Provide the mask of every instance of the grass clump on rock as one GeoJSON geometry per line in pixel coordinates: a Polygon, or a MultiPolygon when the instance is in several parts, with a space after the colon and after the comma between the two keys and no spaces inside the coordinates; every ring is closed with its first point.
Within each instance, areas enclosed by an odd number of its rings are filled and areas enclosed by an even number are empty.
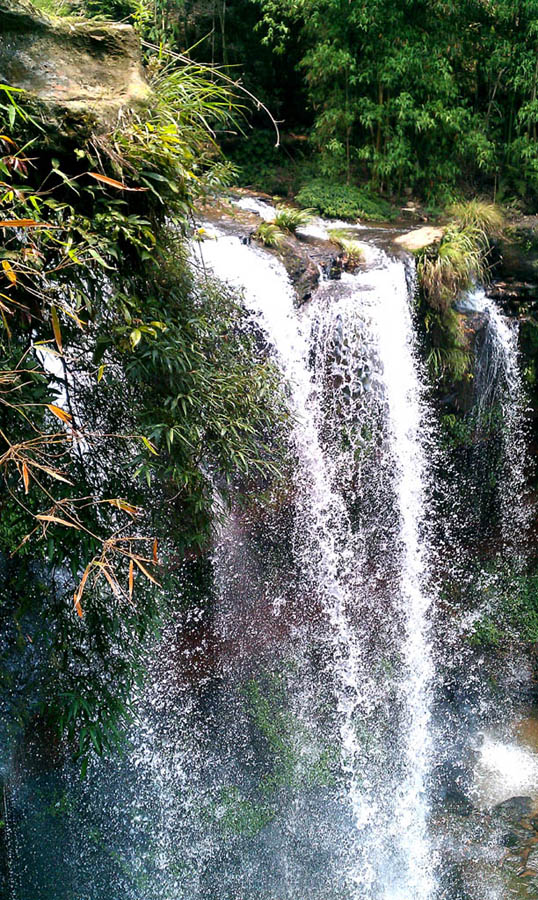
{"type": "Polygon", "coordinates": [[[496,205],[477,200],[453,204],[449,209],[450,218],[444,236],[438,244],[428,246],[417,254],[417,273],[420,286],[429,305],[435,309],[446,310],[459,295],[476,283],[486,283],[489,277],[491,241],[502,236],[505,227],[503,213],[496,205]]]}
{"type": "Polygon", "coordinates": [[[295,233],[298,228],[306,226],[311,222],[314,213],[314,209],[301,209],[282,205],[277,208],[274,224],[280,229],[293,233],[295,233]]]}
{"type": "Polygon", "coordinates": [[[485,284],[489,281],[491,242],[501,237],[505,228],[503,212],[497,205],[478,200],[455,203],[448,210],[450,218],[440,242],[426,247],[417,253],[417,277],[424,304],[424,322],[429,342],[428,364],[433,377],[447,380],[460,381],[470,375],[471,356],[458,314],[452,309],[452,305],[462,293],[476,284],[485,284]]]}
{"type": "Polygon", "coordinates": [[[275,222],[263,222],[258,225],[253,237],[265,246],[274,249],[278,249],[282,244],[284,237],[283,232],[275,222]]]}
{"type": "Polygon", "coordinates": [[[348,268],[354,268],[363,260],[364,254],[362,247],[358,241],[350,237],[344,229],[330,229],[329,234],[331,242],[337,245],[341,250],[345,258],[344,261],[348,268]]]}

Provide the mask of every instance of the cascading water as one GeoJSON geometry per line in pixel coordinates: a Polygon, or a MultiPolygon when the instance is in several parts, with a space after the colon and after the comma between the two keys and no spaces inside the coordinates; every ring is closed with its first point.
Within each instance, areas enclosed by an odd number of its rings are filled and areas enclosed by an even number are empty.
{"type": "Polygon", "coordinates": [[[221,277],[244,289],[245,300],[273,349],[291,394],[290,405],[295,418],[294,439],[298,460],[296,483],[296,546],[307,591],[320,602],[331,633],[326,639],[337,701],[342,763],[355,828],[346,878],[353,897],[428,898],[433,892],[432,862],[427,835],[426,781],[430,764],[429,717],[432,664],[428,633],[429,594],[427,549],[424,532],[427,484],[426,437],[428,432],[409,301],[405,264],[377,250],[366,273],[344,277],[338,285],[323,285],[307,310],[300,314],[294,309],[293,293],[282,268],[264,252],[221,234],[203,245],[203,260],[221,277]],[[399,718],[398,746],[382,764],[367,751],[359,736],[361,724],[372,722],[380,707],[394,704],[392,714],[399,718]],[[376,457],[378,483],[368,490],[375,509],[349,510],[353,479],[361,476],[360,453],[376,457]],[[378,651],[401,657],[389,691],[380,688],[372,658],[378,651]],[[373,540],[387,555],[384,571],[393,567],[391,584],[377,585],[368,541],[373,540]],[[393,864],[380,861],[388,839],[391,845],[393,864]],[[385,635],[384,642],[372,642],[371,629],[385,635]],[[387,516],[387,501],[392,498],[394,513],[387,516]],[[380,598],[386,609],[375,607],[380,598]]]}
{"type": "Polygon", "coordinates": [[[470,301],[475,309],[485,314],[487,318],[486,332],[476,367],[476,398],[475,415],[480,419],[495,417],[501,426],[502,456],[502,470],[499,477],[499,497],[504,543],[513,550],[524,544],[529,521],[529,507],[525,500],[528,471],[528,460],[525,427],[525,397],[519,362],[518,335],[517,322],[511,322],[499,309],[495,301],[487,296],[484,290],[480,289],[471,296],[470,301]]]}

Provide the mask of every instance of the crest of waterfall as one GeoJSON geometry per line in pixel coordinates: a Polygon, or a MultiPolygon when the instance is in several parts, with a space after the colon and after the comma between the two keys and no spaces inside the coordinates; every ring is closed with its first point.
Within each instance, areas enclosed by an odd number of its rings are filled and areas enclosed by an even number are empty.
{"type": "Polygon", "coordinates": [[[289,279],[277,261],[258,248],[242,245],[238,238],[217,234],[217,239],[203,244],[203,259],[216,275],[243,289],[244,300],[270,345],[289,389],[297,463],[295,479],[295,552],[301,573],[302,591],[322,612],[319,637],[324,647],[325,675],[332,683],[336,700],[342,771],[353,828],[346,861],[346,882],[354,897],[428,898],[433,894],[432,861],[427,832],[428,803],[426,786],[432,751],[429,734],[430,695],[433,672],[428,624],[431,599],[426,522],[428,484],[429,425],[414,337],[411,307],[413,289],[404,262],[369,248],[370,266],[358,276],[345,275],[340,283],[324,283],[306,310],[297,312],[289,279]],[[388,741],[382,748],[369,742],[381,721],[392,720],[388,741]]]}

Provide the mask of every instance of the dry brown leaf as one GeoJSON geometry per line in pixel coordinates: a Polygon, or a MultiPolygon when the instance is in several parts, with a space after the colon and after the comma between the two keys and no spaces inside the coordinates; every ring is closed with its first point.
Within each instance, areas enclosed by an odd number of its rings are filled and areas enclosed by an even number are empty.
{"type": "Polygon", "coordinates": [[[102,571],[105,577],[109,583],[115,596],[121,596],[121,589],[117,581],[113,575],[109,571],[106,565],[102,563],[102,571]]]}
{"type": "Polygon", "coordinates": [[[41,465],[36,463],[39,469],[45,472],[55,479],[63,482],[70,485],[73,485],[73,482],[68,479],[58,472],[58,471],[47,466],[41,465]]]}
{"type": "Polygon", "coordinates": [[[133,595],[134,583],[134,566],[132,558],[129,564],[129,598],[131,599],[133,595]]]}
{"type": "Polygon", "coordinates": [[[88,172],[87,174],[99,181],[122,190],[135,191],[146,191],[148,188],[138,187],[130,187],[123,183],[117,180],[99,173],[92,172],[88,172]]]}
{"type": "Polygon", "coordinates": [[[22,476],[24,484],[25,490],[25,494],[28,494],[29,486],[29,473],[27,463],[23,460],[22,467],[22,476]]]}
{"type": "Polygon", "coordinates": [[[151,582],[160,587],[160,584],[156,580],[140,561],[135,557],[134,560],[136,564],[142,572],[151,582]]]}
{"type": "Polygon", "coordinates": [[[63,422],[68,423],[71,421],[72,417],[70,414],[54,404],[47,404],[50,411],[58,418],[63,422]]]}
{"type": "Polygon", "coordinates": [[[117,508],[127,512],[134,517],[140,514],[140,509],[136,507],[131,505],[125,501],[120,498],[112,498],[103,502],[106,502],[117,507],[117,508]]]}
{"type": "Polygon", "coordinates": [[[36,519],[46,522],[51,522],[74,528],[80,531],[80,526],[77,524],[53,515],[51,514],[37,514],[36,519]]]}
{"type": "Polygon", "coordinates": [[[31,219],[25,218],[27,219],[22,219],[0,220],[0,227],[13,227],[30,228],[41,227],[54,228],[58,227],[47,223],[41,222],[31,219]]]}
{"type": "Polygon", "coordinates": [[[158,564],[158,541],[156,537],[153,542],[153,559],[154,563],[158,564]]]}
{"type": "Polygon", "coordinates": [[[74,595],[74,607],[78,615],[82,618],[84,614],[80,603],[80,599],[78,595],[78,590],[74,595]]]}

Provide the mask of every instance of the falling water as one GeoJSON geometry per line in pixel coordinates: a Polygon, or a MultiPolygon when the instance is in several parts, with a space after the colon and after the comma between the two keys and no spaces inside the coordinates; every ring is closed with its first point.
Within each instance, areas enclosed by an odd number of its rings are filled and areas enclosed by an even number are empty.
{"type": "Polygon", "coordinates": [[[509,549],[514,550],[523,544],[529,523],[529,507],[525,500],[528,469],[527,440],[525,422],[525,396],[519,362],[518,335],[518,325],[502,313],[494,300],[488,297],[483,289],[479,289],[469,298],[474,308],[487,316],[486,332],[476,367],[476,416],[482,421],[496,415],[502,443],[502,470],[499,477],[499,501],[504,544],[509,549]]]}
{"type": "Polygon", "coordinates": [[[324,283],[307,310],[298,314],[286,274],[278,262],[258,248],[245,246],[236,238],[218,234],[203,245],[204,260],[218,276],[243,288],[245,301],[271,345],[290,391],[290,406],[295,417],[294,440],[298,461],[296,480],[296,551],[310,596],[320,602],[329,628],[326,640],[337,700],[342,760],[355,832],[346,880],[354,898],[378,897],[427,899],[433,894],[432,861],[428,842],[426,784],[430,763],[429,717],[432,664],[428,627],[430,599],[425,524],[426,494],[428,489],[427,442],[428,429],[409,303],[410,288],[404,263],[369,248],[370,265],[359,276],[345,276],[337,285],[324,283]],[[361,723],[372,724],[382,709],[398,721],[396,746],[386,746],[380,759],[369,753],[360,737],[361,723]],[[397,673],[379,682],[379,655],[384,652],[397,673]],[[356,483],[362,479],[370,502],[355,509],[356,483]],[[384,580],[379,577],[379,552],[387,554],[383,560],[384,580]]]}

